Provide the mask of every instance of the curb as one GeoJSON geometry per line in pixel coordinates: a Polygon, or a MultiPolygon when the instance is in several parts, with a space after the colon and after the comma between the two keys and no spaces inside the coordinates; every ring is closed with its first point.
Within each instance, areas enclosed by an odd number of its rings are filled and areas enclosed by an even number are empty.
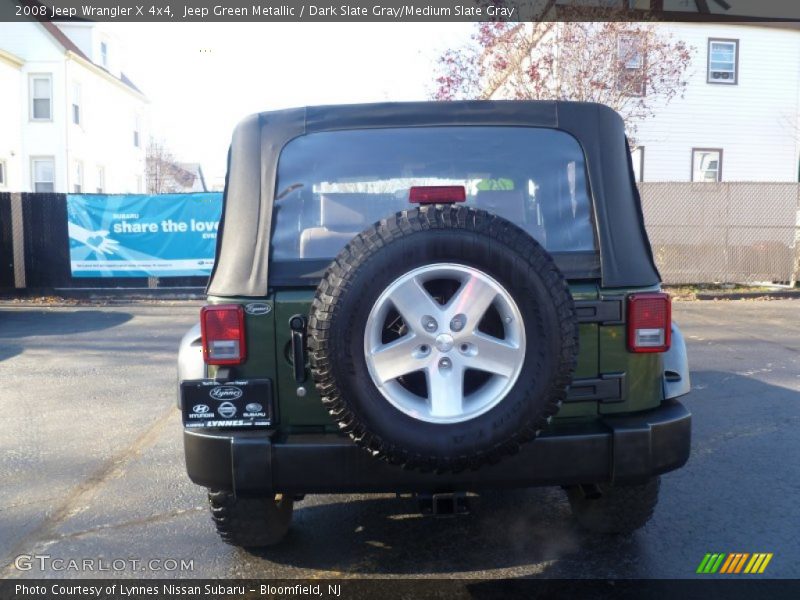
{"type": "Polygon", "coordinates": [[[91,307],[101,308],[130,307],[171,308],[177,307],[202,306],[206,303],[200,300],[192,299],[161,300],[145,299],[85,299],[72,302],[67,302],[62,299],[55,300],[51,302],[37,302],[30,299],[16,300],[0,298],[0,309],[24,309],[28,310],[35,309],[70,308],[77,309],[91,307]]]}
{"type": "Polygon", "coordinates": [[[695,294],[695,300],[731,300],[754,299],[800,299],[800,291],[784,290],[786,291],[756,292],[741,292],[719,293],[702,292],[695,294]]]}
{"type": "Polygon", "coordinates": [[[170,288],[59,288],[16,290],[12,294],[10,290],[0,291],[0,306],[26,306],[63,307],[87,305],[128,305],[137,304],[158,306],[173,303],[202,303],[206,300],[205,287],[174,287],[170,288]]]}

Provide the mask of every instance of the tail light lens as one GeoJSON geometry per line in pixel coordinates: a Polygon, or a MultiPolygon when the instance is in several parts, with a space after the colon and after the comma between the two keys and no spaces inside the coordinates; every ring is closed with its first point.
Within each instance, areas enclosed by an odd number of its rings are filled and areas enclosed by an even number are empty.
{"type": "Polygon", "coordinates": [[[466,202],[466,191],[464,186],[412,186],[409,191],[409,199],[410,203],[429,204],[445,203],[466,202]]]}
{"type": "Polygon", "coordinates": [[[642,293],[629,295],[627,301],[628,348],[632,353],[666,352],[670,348],[671,320],[671,299],[669,295],[664,293],[642,293]]]}
{"type": "Polygon", "coordinates": [[[241,364],[246,359],[246,351],[244,321],[244,311],[241,305],[212,305],[201,308],[201,331],[204,361],[208,364],[219,365],[230,365],[241,364]]]}

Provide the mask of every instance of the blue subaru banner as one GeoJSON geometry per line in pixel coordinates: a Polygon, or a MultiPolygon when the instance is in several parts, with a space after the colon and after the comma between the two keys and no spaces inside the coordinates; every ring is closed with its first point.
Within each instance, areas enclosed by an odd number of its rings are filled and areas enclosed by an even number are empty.
{"type": "Polygon", "coordinates": [[[67,208],[71,267],[72,277],[208,276],[213,268],[217,234],[222,207],[222,193],[189,193],[154,195],[67,195],[67,208]]]}

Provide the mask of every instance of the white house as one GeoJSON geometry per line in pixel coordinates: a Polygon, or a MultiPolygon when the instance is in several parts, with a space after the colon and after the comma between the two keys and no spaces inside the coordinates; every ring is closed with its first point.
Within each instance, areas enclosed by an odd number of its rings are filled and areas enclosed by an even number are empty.
{"type": "MultiPolygon", "coordinates": [[[[658,33],[686,43],[694,51],[686,74],[688,81],[683,97],[675,97],[668,103],[652,97],[655,115],[635,123],[633,163],[638,181],[742,181],[797,182],[800,171],[800,23],[663,22],[652,24],[658,33]]],[[[636,77],[636,69],[644,70],[648,59],[643,52],[632,52],[632,37],[620,36],[617,45],[618,58],[626,65],[626,77],[636,77]]],[[[542,40],[550,44],[560,44],[558,33],[564,24],[536,24],[542,40]]],[[[514,98],[513,88],[507,80],[490,93],[492,98],[514,98]]],[[[648,94],[646,83],[642,77],[642,93],[648,94]]]]}
{"type": "Polygon", "coordinates": [[[684,98],[676,98],[666,106],[658,106],[655,116],[639,124],[636,141],[640,148],[634,152],[634,166],[639,179],[645,181],[754,181],[797,182],[800,164],[800,28],[797,24],[713,23],[662,23],[657,26],[696,49],[688,73],[689,81],[684,98]]]}
{"type": "Polygon", "coordinates": [[[95,23],[52,23],[34,22],[0,23],[0,178],[0,191],[43,192],[128,193],[145,192],[145,131],[147,98],[121,71],[121,48],[114,36],[95,23]]]}

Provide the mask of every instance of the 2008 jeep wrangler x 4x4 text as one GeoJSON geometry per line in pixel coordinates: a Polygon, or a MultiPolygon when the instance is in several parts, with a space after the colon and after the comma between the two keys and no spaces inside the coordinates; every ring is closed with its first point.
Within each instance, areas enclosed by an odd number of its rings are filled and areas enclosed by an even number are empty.
{"type": "Polygon", "coordinates": [[[455,102],[313,107],[257,114],[238,125],[231,144],[216,262],[199,324],[182,339],[179,360],[179,400],[183,413],[185,457],[191,481],[208,488],[212,515],[222,539],[242,547],[276,544],[288,530],[295,500],[311,493],[400,492],[427,494],[433,510],[452,505],[454,494],[490,488],[563,485],[579,524],[599,532],[626,532],[644,526],[656,505],[660,475],[686,463],[690,446],[690,413],[675,399],[690,390],[684,342],[671,318],[669,297],[662,292],[644,226],[622,121],[611,109],[595,104],[559,102],[455,102]]]}

